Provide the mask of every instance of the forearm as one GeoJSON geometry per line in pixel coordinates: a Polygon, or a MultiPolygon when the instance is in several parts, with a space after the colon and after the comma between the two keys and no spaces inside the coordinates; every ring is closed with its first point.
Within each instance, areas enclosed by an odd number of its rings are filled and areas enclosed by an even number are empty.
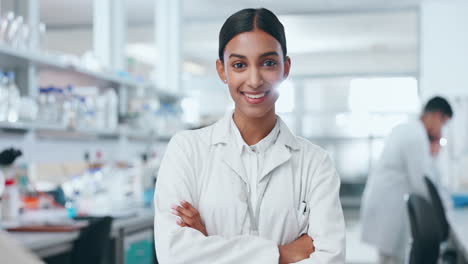
{"type": "Polygon", "coordinates": [[[295,263],[302,260],[307,259],[315,250],[313,239],[306,234],[305,234],[300,237],[291,243],[286,245],[282,245],[278,246],[278,250],[280,255],[279,260],[279,264],[288,263],[295,263]]]}
{"type": "Polygon", "coordinates": [[[268,263],[278,263],[279,255],[278,249],[276,243],[270,240],[255,236],[243,235],[231,237],[225,237],[217,235],[205,236],[198,230],[188,227],[180,227],[175,224],[175,216],[165,213],[158,213],[155,219],[155,242],[158,259],[161,264],[168,263],[268,263]]]}

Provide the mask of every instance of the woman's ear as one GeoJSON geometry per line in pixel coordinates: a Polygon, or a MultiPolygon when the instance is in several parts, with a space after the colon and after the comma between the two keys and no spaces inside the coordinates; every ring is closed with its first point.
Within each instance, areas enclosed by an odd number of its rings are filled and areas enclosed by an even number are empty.
{"type": "Polygon", "coordinates": [[[285,79],[289,76],[291,65],[291,60],[289,56],[286,56],[284,63],[284,73],[283,78],[285,79]]]}
{"type": "Polygon", "coordinates": [[[219,77],[223,83],[227,83],[226,75],[225,73],[224,66],[223,62],[219,59],[217,59],[216,62],[216,69],[219,77]]]}

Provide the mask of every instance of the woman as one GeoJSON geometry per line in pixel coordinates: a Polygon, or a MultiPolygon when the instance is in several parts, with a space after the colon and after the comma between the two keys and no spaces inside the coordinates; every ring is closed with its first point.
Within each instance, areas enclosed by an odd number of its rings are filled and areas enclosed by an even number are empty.
{"type": "Polygon", "coordinates": [[[155,197],[155,245],[159,263],[292,263],[304,260],[300,263],[344,263],[345,239],[344,221],[339,196],[339,178],[330,157],[320,148],[301,138],[294,136],[285,124],[275,113],[275,103],[278,97],[277,87],[289,74],[291,61],[287,54],[285,34],[283,26],[271,11],[262,8],[241,10],[228,18],[221,29],[219,37],[219,58],[215,63],[220,78],[228,87],[236,108],[215,124],[198,130],[181,132],[174,136],[169,144],[159,171],[155,197]]]}

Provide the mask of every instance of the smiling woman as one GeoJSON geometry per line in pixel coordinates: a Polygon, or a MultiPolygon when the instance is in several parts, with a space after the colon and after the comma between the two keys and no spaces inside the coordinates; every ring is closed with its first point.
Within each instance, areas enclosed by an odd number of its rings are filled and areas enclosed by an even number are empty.
{"type": "Polygon", "coordinates": [[[235,103],[235,120],[248,117],[253,118],[262,118],[272,124],[276,119],[274,105],[278,97],[277,86],[288,76],[291,63],[290,58],[286,56],[287,50],[284,28],[275,15],[264,8],[247,12],[239,12],[227,19],[220,32],[219,45],[219,58],[216,63],[218,73],[221,79],[226,81],[229,87],[230,93],[235,103]]]}
{"type": "Polygon", "coordinates": [[[296,263],[315,263],[342,264],[345,258],[345,231],[343,215],[339,197],[339,178],[329,155],[322,149],[301,138],[295,136],[275,113],[275,104],[279,95],[276,88],[288,77],[292,61],[287,55],[286,42],[283,25],[272,12],[264,8],[241,10],[228,18],[221,29],[219,41],[219,59],[215,62],[219,77],[228,87],[236,108],[214,125],[197,130],[178,133],[171,139],[159,171],[155,197],[155,244],[159,263],[296,263]]]}

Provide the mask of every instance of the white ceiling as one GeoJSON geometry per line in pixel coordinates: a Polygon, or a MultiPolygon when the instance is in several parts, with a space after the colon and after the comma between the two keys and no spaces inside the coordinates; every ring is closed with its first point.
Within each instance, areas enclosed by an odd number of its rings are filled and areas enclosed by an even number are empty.
{"type": "MultiPolygon", "coordinates": [[[[183,45],[185,57],[211,70],[217,55],[219,29],[228,15],[243,8],[264,6],[278,14],[286,29],[289,53],[293,58],[295,73],[302,74],[326,74],[330,72],[347,72],[372,70],[386,72],[417,71],[418,37],[418,14],[417,7],[420,0],[291,0],[287,1],[273,0],[182,0],[183,18],[182,29],[183,45]]],[[[79,40],[93,37],[89,32],[92,21],[92,0],[73,1],[69,0],[41,0],[41,20],[48,24],[50,36],[59,42],[70,41],[70,44],[56,44],[56,46],[65,45],[73,47],[73,31],[80,31],[79,40]]],[[[144,0],[127,1],[128,19],[131,26],[128,33],[128,43],[152,43],[154,34],[152,22],[154,11],[154,1],[144,0]]],[[[91,49],[87,45],[76,49],[91,49]]],[[[88,40],[86,45],[93,43],[88,40]]]]}
{"type": "MultiPolygon", "coordinates": [[[[358,69],[361,63],[369,62],[368,67],[374,69],[381,69],[385,71],[381,66],[390,65],[397,71],[417,71],[418,37],[418,16],[416,11],[404,11],[393,12],[338,14],[316,15],[289,15],[279,16],[285,26],[288,44],[288,53],[294,58],[296,73],[306,74],[311,71],[318,74],[328,70],[332,71],[333,67],[341,69],[343,65],[358,69]],[[328,66],[328,62],[337,66],[328,66]],[[401,67],[397,67],[400,62],[401,67]]],[[[217,55],[218,41],[218,32],[224,20],[217,20],[216,22],[192,23],[184,24],[184,47],[185,53],[198,62],[205,64],[211,67],[217,55]]]]}
{"type": "MultiPolygon", "coordinates": [[[[411,49],[416,48],[417,40],[417,14],[412,11],[400,11],[396,12],[375,13],[316,15],[292,15],[280,16],[280,19],[285,26],[289,49],[289,53],[319,53],[339,51],[359,51],[365,49],[377,50],[394,49],[411,49]]],[[[214,49],[218,47],[217,41],[219,30],[223,22],[221,19],[217,21],[200,23],[190,23],[184,24],[184,35],[186,46],[202,51],[207,48],[214,49]]]]}
{"type": "MultiPolygon", "coordinates": [[[[287,1],[277,0],[181,0],[184,19],[189,20],[201,20],[222,19],[236,11],[248,7],[265,7],[270,9],[279,15],[296,14],[304,14],[338,12],[353,12],[367,10],[387,10],[417,7],[420,0],[309,0],[291,0],[287,1]]],[[[41,19],[50,26],[79,25],[90,25],[92,22],[92,7],[93,0],[82,0],[78,1],[66,0],[40,0],[41,12],[41,19]]],[[[153,22],[155,1],[145,0],[124,0],[126,3],[127,15],[131,24],[148,24],[153,22]]]]}

